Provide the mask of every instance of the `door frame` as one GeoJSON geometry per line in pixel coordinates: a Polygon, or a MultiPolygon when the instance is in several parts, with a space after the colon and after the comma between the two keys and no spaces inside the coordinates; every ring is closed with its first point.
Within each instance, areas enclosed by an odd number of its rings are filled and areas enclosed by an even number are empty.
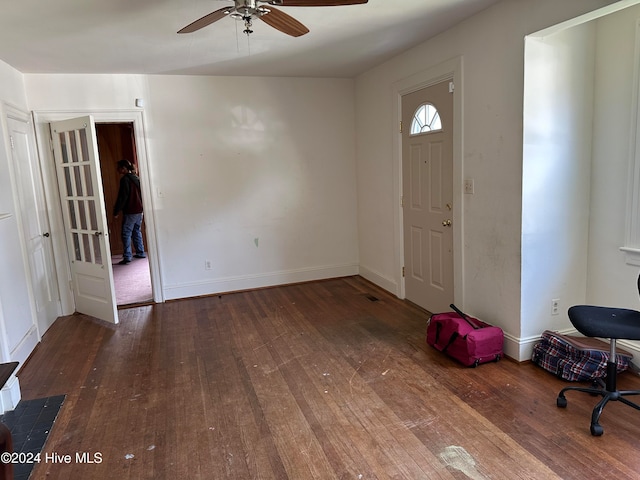
{"type": "Polygon", "coordinates": [[[402,96],[447,80],[454,81],[453,104],[453,212],[453,274],[454,302],[464,309],[464,256],[463,241],[464,237],[463,200],[463,167],[462,163],[463,141],[463,121],[463,57],[456,57],[392,84],[393,118],[393,141],[392,156],[393,160],[394,216],[394,265],[396,265],[396,294],[400,299],[405,299],[405,280],[402,273],[404,262],[404,229],[402,199],[403,188],[402,181],[402,137],[399,127],[402,117],[402,96]]]}
{"type": "MultiPolygon", "coordinates": [[[[33,122],[30,113],[5,102],[3,105],[4,109],[4,120],[7,126],[7,134],[10,134],[9,119],[24,123],[28,131],[29,145],[32,150],[29,160],[31,172],[33,176],[32,180],[40,185],[36,189],[34,201],[38,207],[42,209],[37,215],[40,227],[45,227],[51,237],[50,213],[51,207],[46,197],[44,175],[42,171],[33,122]],[[34,172],[35,167],[38,171],[34,172]]],[[[20,232],[23,254],[26,259],[29,273],[29,287],[33,300],[33,309],[36,322],[38,341],[61,313],[62,309],[58,282],[56,278],[51,281],[56,290],[52,292],[53,296],[51,308],[56,311],[48,312],[57,316],[51,319],[47,313],[45,323],[41,324],[41,315],[37,308],[37,293],[30,260],[31,255],[27,247],[27,241],[25,237],[25,213],[22,209],[22,199],[17,203],[18,211],[17,216],[20,232]]],[[[46,262],[52,271],[57,271],[56,259],[51,241],[47,240],[48,247],[44,247],[47,258],[46,262]]],[[[14,187],[20,191],[19,169],[12,152],[11,160],[14,173],[14,187]]],[[[22,196],[24,192],[19,192],[18,196],[22,196]]]]}
{"type": "Polygon", "coordinates": [[[52,237],[64,316],[75,312],[75,304],[70,282],[71,272],[62,217],[61,202],[57,187],[57,180],[48,123],[92,114],[95,123],[133,123],[140,179],[142,188],[143,206],[145,213],[145,224],[148,244],[146,249],[148,253],[154,302],[159,303],[165,302],[160,265],[160,255],[157,241],[153,189],[150,172],[146,141],[146,131],[143,110],[119,110],[113,111],[75,110],[73,111],[33,111],[33,117],[39,155],[45,183],[45,195],[49,204],[58,208],[51,208],[54,218],[49,219],[52,225],[52,237]]]}

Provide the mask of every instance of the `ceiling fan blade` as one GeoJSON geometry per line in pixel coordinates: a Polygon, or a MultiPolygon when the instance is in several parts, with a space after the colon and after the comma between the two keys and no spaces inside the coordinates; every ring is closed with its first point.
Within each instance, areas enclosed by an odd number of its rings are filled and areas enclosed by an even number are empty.
{"type": "Polygon", "coordinates": [[[232,11],[233,7],[227,7],[220,9],[206,15],[186,26],[177,32],[179,34],[190,33],[194,32],[211,24],[223,18],[228,15],[228,13],[232,11]]]}
{"type": "Polygon", "coordinates": [[[294,37],[299,37],[309,32],[308,28],[291,16],[281,11],[270,6],[268,8],[269,12],[264,14],[259,17],[262,21],[274,28],[284,33],[294,37]]]}
{"type": "Polygon", "coordinates": [[[364,4],[368,2],[368,0],[270,0],[266,3],[273,5],[289,7],[289,6],[294,7],[315,6],[313,7],[326,6],[344,6],[349,5],[364,4]]]}

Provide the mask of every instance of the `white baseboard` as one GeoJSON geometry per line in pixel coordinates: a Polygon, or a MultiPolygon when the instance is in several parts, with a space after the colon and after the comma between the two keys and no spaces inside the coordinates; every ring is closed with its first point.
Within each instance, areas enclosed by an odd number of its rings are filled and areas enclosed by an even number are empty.
{"type": "Polygon", "coordinates": [[[370,270],[365,267],[359,266],[359,275],[378,286],[399,297],[399,289],[396,281],[395,280],[384,277],[376,272],[370,270]]]}
{"type": "Polygon", "coordinates": [[[164,291],[164,299],[169,300],[200,296],[213,295],[221,293],[237,291],[318,280],[356,275],[359,273],[357,264],[347,264],[304,269],[268,273],[264,274],[222,278],[207,281],[165,286],[164,291]]]}
{"type": "MultiPolygon", "coordinates": [[[[505,332],[505,342],[504,351],[505,355],[519,362],[531,360],[535,344],[541,340],[541,335],[522,338],[515,337],[505,332]]],[[[562,334],[572,335],[577,332],[574,330],[564,330],[558,332],[562,334]]]]}
{"type": "Polygon", "coordinates": [[[640,373],[640,346],[639,342],[635,342],[626,340],[618,340],[616,343],[617,347],[621,348],[628,351],[633,354],[633,358],[631,362],[632,366],[631,370],[638,374],[640,373]]]}
{"type": "Polygon", "coordinates": [[[34,324],[16,346],[11,349],[10,354],[10,361],[18,361],[21,366],[31,354],[39,342],[38,333],[36,325],[34,324]]]}
{"type": "Polygon", "coordinates": [[[5,385],[0,391],[0,405],[1,413],[7,412],[15,409],[21,398],[20,387],[18,378],[14,375],[9,379],[5,385]]]}
{"type": "MultiPolygon", "coordinates": [[[[505,332],[504,335],[504,355],[510,358],[520,362],[531,358],[531,356],[525,358],[526,352],[522,351],[525,350],[525,345],[520,343],[519,339],[505,332]]],[[[533,347],[531,345],[531,350],[533,347]]]]}
{"type": "MultiPolygon", "coordinates": [[[[517,338],[505,333],[505,345],[504,347],[505,355],[513,359],[521,362],[531,360],[534,345],[541,340],[541,336],[535,336],[524,338],[517,338]]],[[[634,362],[636,365],[640,365],[640,344],[637,342],[633,342],[625,340],[618,340],[617,345],[633,354],[634,362]]],[[[576,329],[567,329],[563,330],[559,330],[558,333],[569,335],[573,335],[580,336],[581,334],[576,329]]],[[[606,338],[602,340],[608,341],[606,338]]]]}

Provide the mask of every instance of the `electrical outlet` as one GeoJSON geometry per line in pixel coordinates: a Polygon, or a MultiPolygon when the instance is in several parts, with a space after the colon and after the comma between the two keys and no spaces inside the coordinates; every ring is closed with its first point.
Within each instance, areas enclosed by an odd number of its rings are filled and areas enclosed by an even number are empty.
{"type": "Polygon", "coordinates": [[[464,193],[467,194],[474,194],[474,180],[473,178],[469,178],[464,181],[464,193]]]}
{"type": "Polygon", "coordinates": [[[205,270],[211,270],[212,266],[211,265],[211,261],[209,260],[205,260],[205,270]]]}
{"type": "Polygon", "coordinates": [[[551,304],[551,314],[554,315],[558,315],[559,313],[559,305],[560,299],[552,299],[551,304]]]}

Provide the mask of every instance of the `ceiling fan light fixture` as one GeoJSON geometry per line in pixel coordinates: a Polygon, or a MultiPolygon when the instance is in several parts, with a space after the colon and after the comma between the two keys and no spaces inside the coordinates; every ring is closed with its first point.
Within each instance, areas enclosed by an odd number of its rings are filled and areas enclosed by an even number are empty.
{"type": "Polygon", "coordinates": [[[304,35],[310,30],[294,18],[278,9],[258,5],[265,4],[272,6],[313,7],[326,6],[336,6],[365,4],[369,0],[233,0],[234,6],[222,8],[206,15],[188,25],[177,32],[181,34],[194,32],[228,16],[245,23],[245,34],[254,33],[251,29],[253,19],[258,18],[272,27],[290,36],[297,37],[304,35]]]}

